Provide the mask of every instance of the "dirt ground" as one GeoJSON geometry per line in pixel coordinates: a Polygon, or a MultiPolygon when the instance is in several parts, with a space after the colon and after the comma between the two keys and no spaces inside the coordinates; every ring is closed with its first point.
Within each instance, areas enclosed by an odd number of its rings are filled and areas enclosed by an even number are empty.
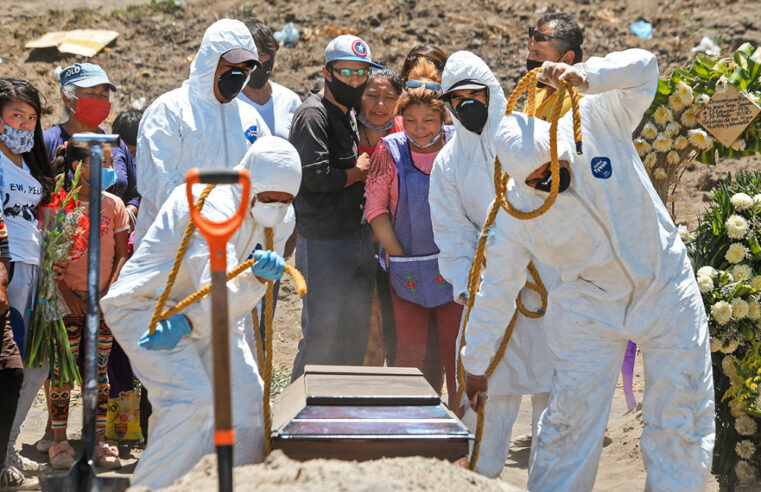
{"type": "MultiPolygon", "coordinates": [[[[42,91],[47,101],[43,127],[60,122],[62,112],[54,70],[82,60],[52,49],[31,51],[23,48],[24,43],[48,31],[79,28],[107,28],[121,33],[115,42],[89,61],[102,65],[119,88],[114,99],[111,118],[129,107],[144,108],[158,95],[179,85],[186,75],[205,28],[218,18],[257,16],[277,31],[290,21],[302,32],[302,40],[294,47],[280,49],[273,79],[303,95],[320,85],[319,73],[325,45],[335,35],[346,30],[360,34],[370,45],[374,59],[399,69],[407,51],[418,43],[437,43],[450,53],[460,48],[474,51],[484,58],[509,92],[524,71],[526,28],[544,12],[560,9],[574,13],[585,29],[584,56],[601,55],[612,50],[638,46],[656,52],[663,75],[692,59],[691,48],[707,35],[720,44],[725,57],[744,41],[761,43],[761,16],[747,14],[761,11],[761,1],[683,0],[563,0],[551,1],[515,0],[506,3],[495,0],[388,0],[340,2],[333,0],[268,0],[258,3],[231,0],[205,1],[87,0],[16,0],[0,11],[0,76],[12,75],[26,78],[42,91]],[[631,23],[642,17],[654,24],[653,39],[644,41],[628,32],[631,23]]],[[[646,479],[638,443],[642,427],[641,411],[627,412],[620,384],[614,397],[595,490],[642,490],[646,479]]],[[[697,215],[704,210],[706,193],[729,172],[745,169],[759,169],[760,158],[723,162],[713,168],[697,164],[685,173],[678,188],[675,209],[676,222],[695,227],[697,215]]],[[[277,312],[274,345],[275,368],[287,375],[299,342],[301,304],[289,280],[285,280],[277,312]]],[[[526,398],[513,433],[513,446],[501,479],[509,485],[526,487],[531,404],[526,398]]],[[[32,446],[42,434],[46,415],[40,397],[23,425],[19,446],[26,457],[46,461],[32,446]]],[[[121,445],[122,460],[126,466],[117,473],[130,473],[140,452],[139,446],[121,445]]],[[[641,402],[645,382],[639,357],[635,372],[635,392],[641,402]]],[[[81,409],[75,407],[70,426],[71,437],[78,443],[81,409]]],[[[714,479],[708,490],[719,490],[714,479]]]]}

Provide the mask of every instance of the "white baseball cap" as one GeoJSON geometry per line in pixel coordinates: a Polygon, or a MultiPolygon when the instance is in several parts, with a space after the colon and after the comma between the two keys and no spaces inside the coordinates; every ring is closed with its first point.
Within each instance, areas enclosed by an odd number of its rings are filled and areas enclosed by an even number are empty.
{"type": "Polygon", "coordinates": [[[382,65],[372,62],[372,58],[370,49],[366,42],[356,36],[346,34],[334,38],[328,45],[325,52],[325,64],[335,61],[355,61],[368,63],[371,67],[378,68],[383,68],[382,65]]]}

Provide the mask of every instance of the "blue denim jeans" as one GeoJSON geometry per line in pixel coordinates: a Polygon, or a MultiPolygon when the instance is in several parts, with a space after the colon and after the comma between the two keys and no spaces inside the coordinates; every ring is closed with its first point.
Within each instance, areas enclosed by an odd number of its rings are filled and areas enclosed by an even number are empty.
{"type": "Polygon", "coordinates": [[[292,381],[302,375],[305,364],[354,365],[363,365],[368,341],[369,320],[375,281],[376,266],[371,232],[368,227],[359,237],[333,240],[321,240],[307,239],[299,235],[296,250],[296,265],[305,277],[308,291],[303,301],[302,316],[302,339],[299,344],[299,351],[294,362],[292,381]]]}

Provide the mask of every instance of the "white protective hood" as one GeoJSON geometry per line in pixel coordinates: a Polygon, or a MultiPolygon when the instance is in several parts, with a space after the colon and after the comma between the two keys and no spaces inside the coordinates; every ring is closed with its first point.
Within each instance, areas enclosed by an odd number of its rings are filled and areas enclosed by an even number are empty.
{"type": "Polygon", "coordinates": [[[158,213],[161,206],[175,187],[183,183],[188,170],[194,167],[205,168],[230,168],[238,164],[248,148],[258,138],[270,134],[266,124],[254,107],[237,99],[223,105],[213,94],[214,74],[221,55],[233,49],[242,48],[257,53],[253,39],[243,23],[237,20],[223,19],[216,22],[206,30],[197,54],[191,65],[189,78],[178,88],[160,96],[146,110],[140,124],[137,142],[136,168],[140,170],[137,175],[137,187],[142,196],[135,232],[135,250],[139,247],[143,237],[158,213]]]}
{"type": "Polygon", "coordinates": [[[249,149],[239,165],[246,168],[249,172],[251,177],[251,191],[253,195],[267,191],[276,191],[288,193],[295,196],[298,192],[301,182],[301,175],[302,171],[300,157],[294,146],[287,140],[274,136],[266,136],[256,141],[249,149]]]}
{"type": "MultiPolygon", "coordinates": [[[[456,131],[454,136],[437,155],[431,174],[429,200],[435,241],[440,250],[439,267],[443,276],[452,283],[456,299],[467,290],[467,280],[482,226],[494,197],[493,176],[494,153],[489,146],[490,138],[499,131],[507,102],[500,84],[484,61],[472,53],[460,50],[449,58],[442,75],[442,84],[445,91],[458,81],[468,79],[480,81],[489,88],[489,114],[485,128],[480,135],[470,132],[453,116],[456,131]]],[[[489,394],[515,395],[548,392],[551,373],[542,320],[533,320],[520,316],[505,356],[490,380],[489,394]]],[[[540,298],[532,291],[523,291],[522,296],[525,306],[534,310],[540,307],[540,298]]],[[[547,287],[552,286],[557,276],[553,270],[536,264],[547,287]]],[[[503,333],[510,318],[505,316],[502,327],[503,333]]],[[[499,301],[510,305],[514,298],[499,301]]],[[[528,262],[519,267],[526,269],[528,262]]]]}

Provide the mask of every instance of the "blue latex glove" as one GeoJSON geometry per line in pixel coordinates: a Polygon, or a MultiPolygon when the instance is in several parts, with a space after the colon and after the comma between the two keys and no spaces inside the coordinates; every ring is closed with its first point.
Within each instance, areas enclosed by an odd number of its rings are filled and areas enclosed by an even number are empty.
{"type": "Polygon", "coordinates": [[[187,318],[183,315],[178,313],[165,320],[158,323],[154,334],[150,337],[147,329],[138,342],[138,346],[151,350],[170,350],[176,347],[182,337],[191,332],[191,327],[187,318]]]}
{"type": "Polygon", "coordinates": [[[285,260],[275,252],[270,250],[255,250],[253,257],[258,261],[251,267],[252,271],[257,277],[268,280],[278,280],[283,276],[285,269],[285,260]]]}

